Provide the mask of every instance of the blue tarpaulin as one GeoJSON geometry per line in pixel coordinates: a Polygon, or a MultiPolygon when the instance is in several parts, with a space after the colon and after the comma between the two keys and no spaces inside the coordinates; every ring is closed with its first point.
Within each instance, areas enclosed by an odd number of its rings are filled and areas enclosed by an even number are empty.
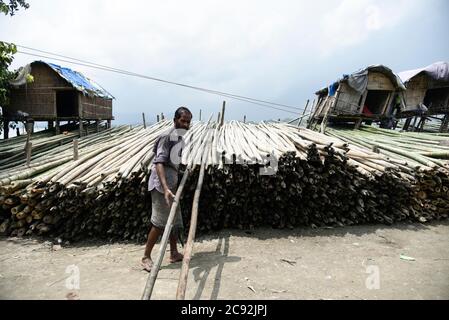
{"type": "Polygon", "coordinates": [[[62,77],[66,80],[78,90],[83,92],[89,94],[105,98],[114,98],[100,86],[80,73],[69,68],[63,67],[52,63],[48,63],[43,61],[39,61],[46,64],[50,67],[62,77]]]}
{"type": "Polygon", "coordinates": [[[330,96],[334,96],[336,92],[337,88],[338,89],[339,84],[340,83],[337,82],[333,83],[333,84],[329,86],[328,91],[329,89],[328,94],[330,96]]]}

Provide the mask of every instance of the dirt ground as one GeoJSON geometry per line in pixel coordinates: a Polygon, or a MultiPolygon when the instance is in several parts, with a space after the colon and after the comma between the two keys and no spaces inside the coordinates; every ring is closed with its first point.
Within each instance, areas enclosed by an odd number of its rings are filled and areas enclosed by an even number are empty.
{"type": "MultiPolygon", "coordinates": [[[[248,233],[241,231],[223,231],[198,238],[194,248],[195,253],[191,263],[186,295],[188,299],[449,299],[449,221],[429,224],[402,224],[391,226],[361,226],[332,229],[305,229],[283,230],[261,229],[248,233]]],[[[35,239],[1,238],[0,243],[0,299],[140,299],[148,276],[139,266],[144,246],[135,244],[86,242],[72,245],[53,246],[51,242],[35,239]]],[[[153,299],[175,299],[181,263],[169,264],[167,252],[153,292],[153,299]]],[[[158,244],[153,253],[153,260],[160,249],[158,244]]]]}

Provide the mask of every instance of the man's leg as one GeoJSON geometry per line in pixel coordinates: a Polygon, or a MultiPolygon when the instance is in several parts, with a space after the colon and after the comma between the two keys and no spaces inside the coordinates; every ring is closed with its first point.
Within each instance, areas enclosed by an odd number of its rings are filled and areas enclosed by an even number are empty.
{"type": "Polygon", "coordinates": [[[183,257],[183,255],[182,254],[178,252],[177,245],[177,235],[175,232],[171,232],[170,239],[170,252],[171,250],[170,258],[170,262],[172,263],[180,261],[182,261],[183,257]]]}
{"type": "Polygon", "coordinates": [[[145,249],[144,256],[142,259],[142,264],[144,268],[148,271],[151,271],[152,263],[153,265],[151,258],[151,253],[154,246],[162,232],[163,231],[159,229],[153,226],[152,226],[149,232],[147,241],[145,249]]]}

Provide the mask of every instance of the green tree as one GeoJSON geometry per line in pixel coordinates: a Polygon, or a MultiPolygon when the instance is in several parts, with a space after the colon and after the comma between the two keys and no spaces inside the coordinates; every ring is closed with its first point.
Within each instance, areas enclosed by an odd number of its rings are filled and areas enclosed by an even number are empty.
{"type": "Polygon", "coordinates": [[[27,9],[29,8],[29,4],[24,0],[12,0],[6,1],[10,3],[9,4],[2,0],[0,0],[0,12],[2,12],[6,15],[8,15],[8,14],[12,16],[14,15],[16,11],[18,11],[20,7],[24,7],[22,8],[27,9]]]}
{"type": "Polygon", "coordinates": [[[14,57],[13,56],[17,51],[16,45],[3,42],[0,42],[0,110],[1,108],[0,115],[0,134],[3,129],[3,117],[1,117],[3,114],[3,108],[8,105],[9,101],[9,81],[14,78],[14,72],[9,71],[8,68],[12,62],[14,57]]]}
{"type": "MultiPolygon", "coordinates": [[[[3,122],[2,113],[3,107],[7,106],[9,101],[8,97],[9,93],[9,81],[13,78],[15,73],[8,70],[9,67],[13,61],[14,55],[17,51],[17,47],[13,44],[2,42],[0,40],[0,135],[3,130],[3,122]]],[[[13,16],[17,10],[21,7],[28,10],[29,5],[26,1],[22,0],[11,0],[6,2],[2,0],[0,0],[0,11],[7,15],[13,16]]],[[[11,125],[14,127],[14,124],[11,125]]]]}

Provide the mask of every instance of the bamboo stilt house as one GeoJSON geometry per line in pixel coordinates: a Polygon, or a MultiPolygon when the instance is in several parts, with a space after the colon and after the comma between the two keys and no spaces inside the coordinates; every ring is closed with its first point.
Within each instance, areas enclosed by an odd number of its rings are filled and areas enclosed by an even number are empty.
{"type": "Polygon", "coordinates": [[[105,119],[109,123],[113,119],[112,110],[112,102],[113,96],[99,85],[78,72],[58,65],[41,61],[35,61],[21,68],[16,79],[11,81],[10,104],[3,109],[3,115],[5,126],[5,139],[8,131],[8,121],[48,121],[51,127],[55,121],[58,128],[59,121],[75,121],[81,124],[83,120],[101,121],[105,119]],[[26,81],[31,77],[32,81],[26,81]]]}
{"type": "Polygon", "coordinates": [[[399,77],[390,69],[382,65],[373,65],[349,75],[345,75],[340,79],[329,86],[317,92],[318,100],[317,106],[314,113],[312,121],[317,122],[327,121],[332,122],[355,122],[359,124],[364,120],[373,121],[387,119],[390,117],[397,102],[395,98],[397,92],[403,92],[405,88],[399,77]]]}
{"type": "Polygon", "coordinates": [[[406,87],[405,97],[406,107],[401,113],[401,117],[409,117],[417,114],[434,115],[449,114],[449,63],[445,62],[436,62],[426,67],[402,72],[398,74],[406,87]]]}

